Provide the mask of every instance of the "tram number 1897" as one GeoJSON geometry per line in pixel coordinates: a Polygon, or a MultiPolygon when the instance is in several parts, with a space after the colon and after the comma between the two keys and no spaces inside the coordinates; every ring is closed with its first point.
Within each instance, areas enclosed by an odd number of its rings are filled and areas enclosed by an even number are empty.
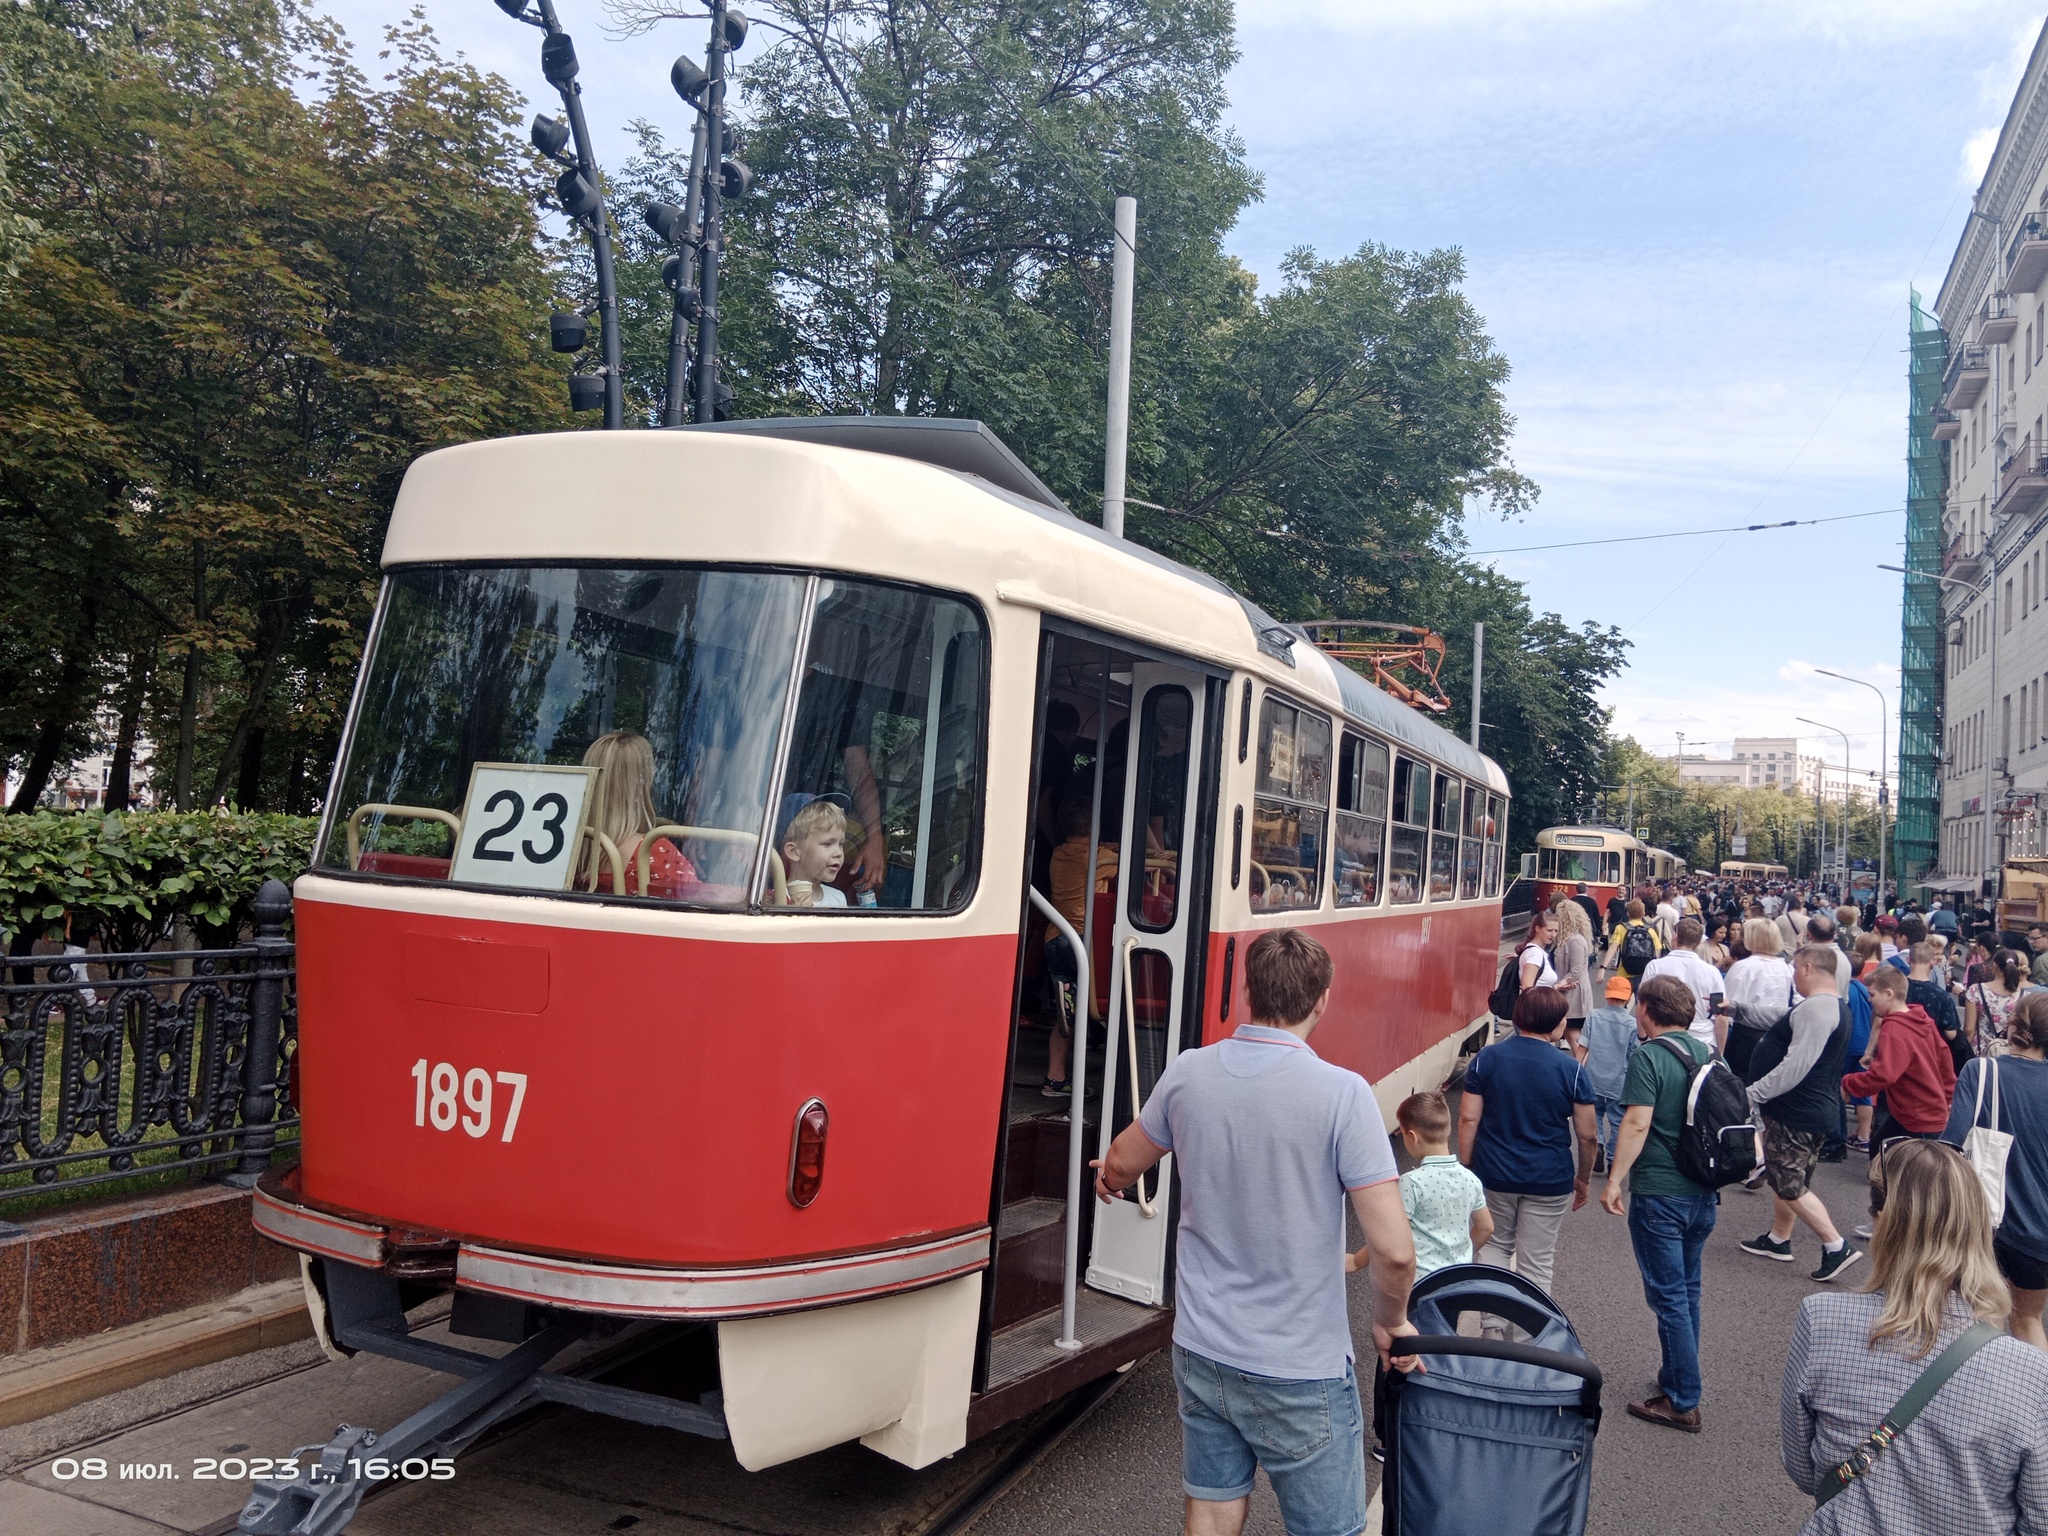
{"type": "Polygon", "coordinates": [[[493,1074],[478,1066],[463,1072],[447,1062],[431,1064],[421,1057],[410,1070],[415,1083],[415,1125],[445,1132],[453,1130],[459,1122],[463,1131],[472,1138],[482,1139],[491,1131],[494,1109],[494,1085],[510,1088],[510,1100],[504,1111],[500,1140],[507,1143],[513,1140],[527,1085],[527,1074],[502,1071],[493,1074]]]}

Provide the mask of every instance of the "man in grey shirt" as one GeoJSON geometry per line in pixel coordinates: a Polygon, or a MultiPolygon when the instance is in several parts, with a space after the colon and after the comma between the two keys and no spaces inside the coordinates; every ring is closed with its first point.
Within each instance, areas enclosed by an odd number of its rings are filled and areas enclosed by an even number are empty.
{"type": "Polygon", "coordinates": [[[1822,1146],[1837,1127],[1845,1051],[1851,1028],[1849,1013],[1836,987],[1836,962],[1843,958],[1835,945],[1814,941],[1794,955],[1794,985],[1802,1001],[1758,1041],[1750,1061],[1751,1071],[1759,1074],[1747,1089],[1751,1105],[1761,1112],[1766,1172],[1775,1196],[1772,1228],[1739,1246],[1754,1256],[1790,1263],[1795,1219],[1806,1224],[1822,1242],[1821,1260],[1811,1279],[1832,1282],[1861,1257],[1837,1230],[1820,1196],[1809,1187],[1822,1146]]]}
{"type": "Polygon", "coordinates": [[[1263,933],[1245,952],[1245,974],[1253,1021],[1222,1042],[1177,1056],[1097,1168],[1096,1195],[1107,1202],[1172,1151],[1180,1180],[1174,1365],[1181,1406],[1186,1530],[1192,1536],[1234,1536],[1244,1527],[1255,1470],[1264,1466],[1289,1530],[1357,1534],[1367,1519],[1364,1444],[1346,1297],[1344,1200],[1348,1194],[1373,1255],[1368,1273],[1375,1290],[1374,1342],[1384,1364],[1406,1370],[1416,1362],[1387,1355],[1394,1336],[1415,1333],[1405,1313],[1415,1270],[1413,1241],[1382,1116],[1364,1078],[1319,1059],[1306,1042],[1328,1006],[1332,964],[1324,948],[1304,931],[1288,928],[1263,933]],[[1300,1452],[1281,1450],[1271,1430],[1283,1420],[1300,1452]]]}

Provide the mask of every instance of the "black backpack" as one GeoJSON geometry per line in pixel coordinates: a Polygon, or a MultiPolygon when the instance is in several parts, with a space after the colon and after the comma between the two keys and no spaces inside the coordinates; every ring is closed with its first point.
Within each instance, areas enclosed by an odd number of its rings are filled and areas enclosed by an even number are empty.
{"type": "Polygon", "coordinates": [[[1489,1010],[1496,1017],[1505,1020],[1511,1019],[1514,1007],[1521,991],[1520,974],[1522,952],[1518,949],[1504,965],[1498,983],[1488,999],[1489,1010]]]}
{"type": "Polygon", "coordinates": [[[1625,929],[1618,957],[1622,970],[1632,978],[1639,978],[1646,967],[1657,956],[1656,942],[1646,923],[1632,922],[1625,929]]]}
{"type": "Polygon", "coordinates": [[[1686,1069],[1686,1116],[1674,1150],[1678,1170],[1693,1182],[1715,1190],[1748,1177],[1760,1164],[1760,1131],[1754,1122],[1745,1087],[1717,1052],[1701,1065],[1687,1048],[1662,1035],[1651,1043],[1665,1043],[1686,1069]]]}

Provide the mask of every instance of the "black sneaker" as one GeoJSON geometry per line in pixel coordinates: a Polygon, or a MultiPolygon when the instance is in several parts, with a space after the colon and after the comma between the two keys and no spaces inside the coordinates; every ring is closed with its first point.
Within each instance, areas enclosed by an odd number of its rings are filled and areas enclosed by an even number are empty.
{"type": "Polygon", "coordinates": [[[1823,1251],[1820,1267],[1811,1273],[1810,1278],[1818,1282],[1830,1282],[1840,1277],[1841,1273],[1863,1257],[1862,1252],[1846,1244],[1840,1249],[1833,1252],[1823,1251]]]}
{"type": "Polygon", "coordinates": [[[1069,1080],[1056,1080],[1048,1078],[1041,1083],[1040,1092],[1042,1097],[1056,1099],[1071,1096],[1071,1084],[1069,1080]]]}
{"type": "Polygon", "coordinates": [[[1369,1454],[1373,1462],[1384,1465],[1385,1459],[1385,1447],[1377,1442],[1369,1446],[1369,1454]]]}
{"type": "Polygon", "coordinates": [[[1792,1262],[1793,1250],[1789,1239],[1781,1242],[1773,1239],[1767,1231],[1758,1237],[1741,1242],[1740,1247],[1746,1253],[1783,1262],[1792,1262]]]}

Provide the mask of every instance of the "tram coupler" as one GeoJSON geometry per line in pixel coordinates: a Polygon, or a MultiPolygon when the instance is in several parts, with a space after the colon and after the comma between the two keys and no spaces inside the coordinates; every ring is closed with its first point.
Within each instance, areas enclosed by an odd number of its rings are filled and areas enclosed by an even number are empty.
{"type": "Polygon", "coordinates": [[[344,1423],[326,1445],[301,1447],[290,1459],[294,1476],[257,1480],[237,1524],[249,1536],[336,1536],[350,1523],[365,1495],[385,1480],[430,1477],[492,1425],[532,1405],[554,1402],[717,1439],[728,1434],[714,1393],[704,1403],[674,1399],[543,1369],[566,1348],[607,1327],[605,1319],[561,1314],[504,1355],[497,1357],[413,1336],[402,1311],[399,1281],[387,1273],[321,1260],[328,1322],[335,1343],[352,1352],[377,1354],[467,1378],[386,1433],[344,1423]]]}

